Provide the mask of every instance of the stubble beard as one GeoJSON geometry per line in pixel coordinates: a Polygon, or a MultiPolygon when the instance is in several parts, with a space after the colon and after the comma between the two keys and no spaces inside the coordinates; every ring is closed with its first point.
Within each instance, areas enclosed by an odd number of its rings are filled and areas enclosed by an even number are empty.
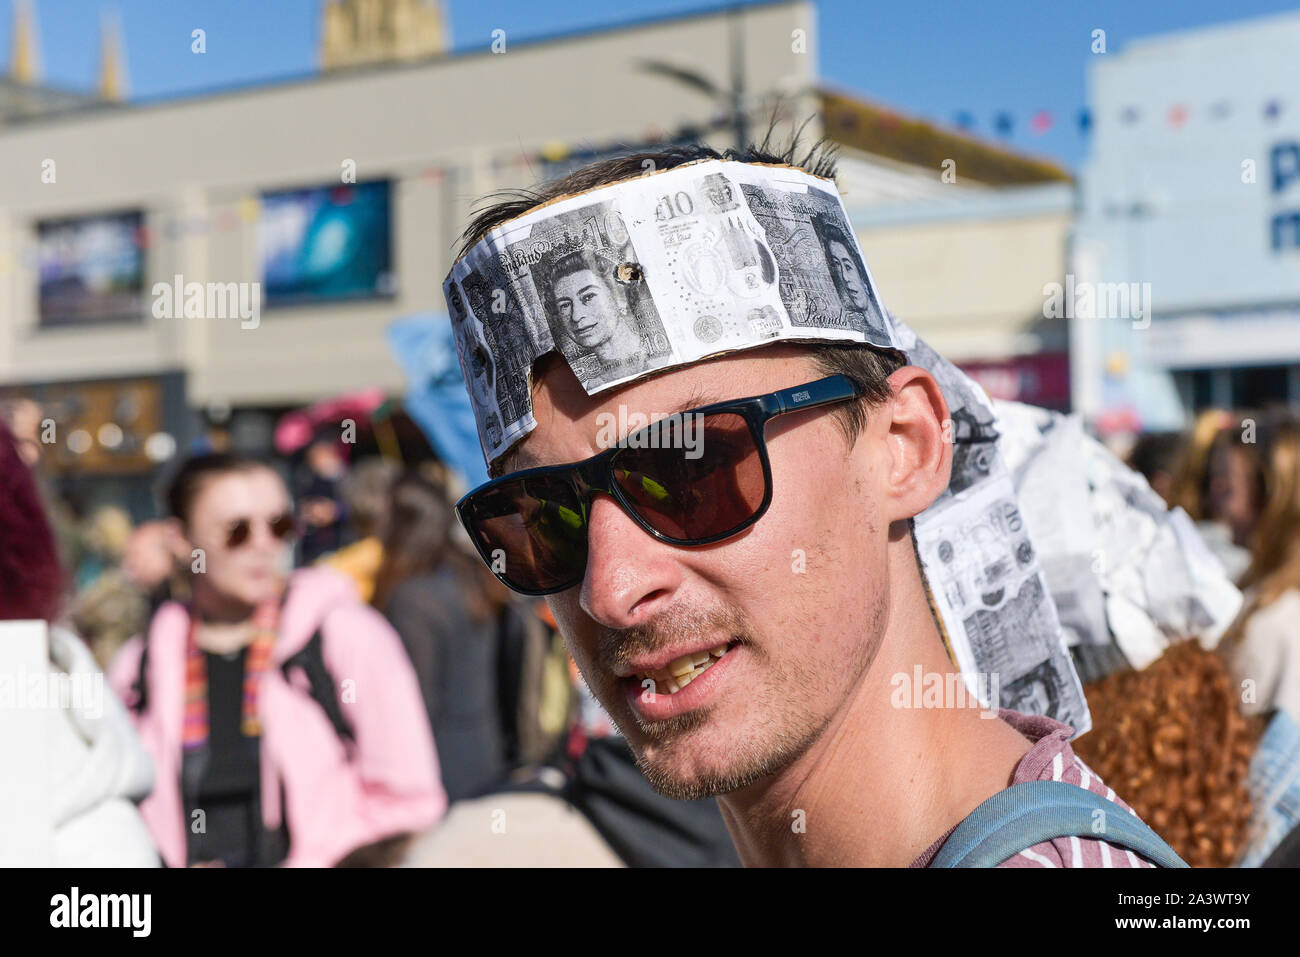
{"type": "MultiPolygon", "coordinates": [[[[748,690],[747,725],[730,729],[731,740],[718,741],[722,729],[706,730],[715,719],[716,707],[699,708],[663,721],[646,722],[612,689],[618,707],[606,708],[631,745],[639,769],[654,790],[665,797],[687,801],[719,796],[740,790],[785,770],[807,751],[825,731],[839,708],[828,708],[821,714],[810,705],[826,694],[826,680],[807,655],[788,662],[777,661],[749,636],[755,634],[742,614],[734,609],[705,612],[673,611],[644,626],[603,632],[598,641],[597,662],[606,675],[625,667],[628,659],[701,634],[719,635],[736,641],[763,674],[762,686],[748,690]],[[684,770],[682,766],[692,749],[711,745],[729,755],[725,764],[684,770]],[[647,739],[656,746],[656,758],[648,761],[645,749],[634,742],[647,739]]],[[[872,640],[862,642],[851,666],[855,678],[865,673],[878,648],[884,602],[882,595],[871,617],[872,640]]],[[[736,700],[746,691],[732,689],[726,699],[734,711],[736,700]]]]}

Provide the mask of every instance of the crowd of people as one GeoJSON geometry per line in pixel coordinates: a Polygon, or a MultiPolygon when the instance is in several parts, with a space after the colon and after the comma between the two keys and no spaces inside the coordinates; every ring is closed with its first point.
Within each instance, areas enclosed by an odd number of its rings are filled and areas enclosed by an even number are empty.
{"type": "Polygon", "coordinates": [[[1157,661],[1140,670],[1121,670],[1085,688],[1095,728],[1076,742],[1076,749],[1192,866],[1275,865],[1300,866],[1300,618],[1300,418],[1281,408],[1262,413],[1212,409],[1201,412],[1188,432],[1144,434],[1133,446],[1127,460],[1171,506],[1182,508],[1194,522],[1204,542],[1243,592],[1243,610],[1212,649],[1194,640],[1175,643],[1157,661]]]}
{"type": "MultiPolygon", "coordinates": [[[[45,478],[21,416],[0,420],[0,621],[47,621],[50,670],[71,674],[107,674],[106,699],[94,715],[76,701],[66,708],[52,773],[77,787],[61,797],[49,842],[57,863],[188,866],[363,866],[488,863],[689,864],[733,866],[739,863],[713,801],[675,802],[650,791],[610,721],[582,684],[544,603],[511,594],[472,553],[454,516],[447,474],[435,460],[411,467],[377,456],[350,463],[338,449],[313,450],[306,479],[230,450],[191,455],[169,471],[161,517],[134,526],[123,510],[107,505],[72,525],[45,478]],[[512,817],[515,839],[495,842],[496,813],[512,817]]],[[[1146,434],[1134,444],[1128,461],[1170,505],[1183,508],[1244,594],[1243,611],[1215,648],[1184,640],[1142,670],[1121,670],[1087,686],[1095,729],[1075,742],[1077,752],[1194,866],[1300,862],[1300,810],[1286,793],[1300,749],[1300,420],[1287,412],[1256,416],[1211,409],[1185,434],[1146,434]]]]}
{"type": "Polygon", "coordinates": [[[82,781],[87,793],[70,800],[76,812],[52,825],[49,862],[67,865],[262,866],[376,866],[481,864],[501,807],[511,808],[514,839],[489,848],[510,863],[550,863],[558,827],[568,829],[573,864],[687,863],[724,866],[738,864],[713,801],[677,809],[642,781],[629,751],[582,687],[544,603],[514,597],[473,554],[455,518],[445,470],[435,459],[411,467],[376,455],[349,463],[344,450],[311,442],[296,471],[232,451],[201,450],[173,464],[160,491],[160,517],[133,525],[124,509],[105,505],[76,520],[40,468],[40,445],[25,440],[23,420],[0,415],[0,471],[5,489],[0,535],[0,621],[47,622],[50,672],[104,674],[102,707],[70,700],[57,721],[63,743],[51,782],[82,781]],[[482,814],[448,811],[484,801],[482,814]]]}

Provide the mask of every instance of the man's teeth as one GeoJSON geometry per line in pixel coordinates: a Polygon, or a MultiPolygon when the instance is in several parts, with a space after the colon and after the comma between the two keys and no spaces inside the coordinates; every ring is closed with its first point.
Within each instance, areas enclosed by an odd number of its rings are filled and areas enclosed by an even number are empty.
{"type": "Polygon", "coordinates": [[[729,644],[723,644],[714,648],[682,656],[671,662],[663,669],[637,675],[643,684],[648,678],[653,684],[648,688],[651,692],[666,693],[676,693],[701,675],[728,651],[729,644]]]}

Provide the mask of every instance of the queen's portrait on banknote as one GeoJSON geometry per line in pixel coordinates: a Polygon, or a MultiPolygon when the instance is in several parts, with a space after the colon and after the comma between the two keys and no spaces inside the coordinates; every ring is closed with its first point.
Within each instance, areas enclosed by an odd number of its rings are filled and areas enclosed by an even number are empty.
{"type": "Polygon", "coordinates": [[[662,355],[666,348],[654,350],[653,342],[667,345],[652,303],[639,301],[633,283],[623,283],[615,278],[619,263],[602,251],[588,247],[580,247],[555,259],[545,271],[542,294],[554,341],[585,386],[616,380],[645,369],[655,355],[662,355]]]}
{"type": "Polygon", "coordinates": [[[741,191],[754,217],[764,231],[780,270],[780,294],[794,326],[859,331],[870,341],[888,342],[887,324],[837,200],[816,190],[780,190],[756,184],[742,184],[741,191]]]}
{"type": "Polygon", "coordinates": [[[841,304],[853,324],[868,322],[874,310],[878,316],[879,308],[872,302],[868,284],[862,270],[855,246],[840,227],[824,217],[813,217],[811,221],[812,227],[820,242],[838,292],[841,304]]]}

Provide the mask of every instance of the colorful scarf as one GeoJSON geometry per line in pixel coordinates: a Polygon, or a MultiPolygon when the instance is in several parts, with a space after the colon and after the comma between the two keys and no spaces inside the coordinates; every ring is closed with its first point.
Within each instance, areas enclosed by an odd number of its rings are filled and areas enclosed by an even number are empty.
{"type": "MultiPolygon", "coordinates": [[[[278,624],[279,604],[276,600],[260,604],[253,617],[254,633],[245,662],[243,686],[241,731],[245,737],[258,737],[262,733],[258,714],[258,696],[261,677],[271,664],[278,624]]],[[[184,717],[182,732],[182,746],[185,752],[205,747],[209,734],[209,696],[206,654],[197,644],[198,619],[191,608],[190,617],[191,624],[187,640],[184,717]]]]}

